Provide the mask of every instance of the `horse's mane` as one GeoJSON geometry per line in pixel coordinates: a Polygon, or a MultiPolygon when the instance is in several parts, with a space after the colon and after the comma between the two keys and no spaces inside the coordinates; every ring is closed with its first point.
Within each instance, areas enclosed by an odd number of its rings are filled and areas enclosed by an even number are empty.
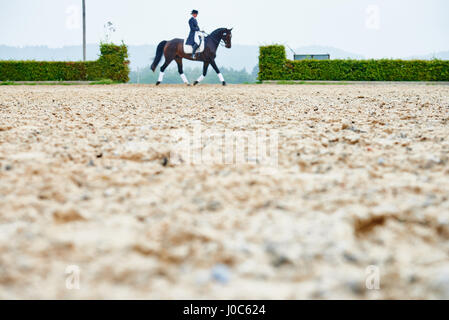
{"type": "Polygon", "coordinates": [[[227,29],[225,28],[220,28],[215,30],[205,39],[211,38],[209,39],[213,40],[218,43],[221,41],[221,38],[223,34],[227,29]]]}

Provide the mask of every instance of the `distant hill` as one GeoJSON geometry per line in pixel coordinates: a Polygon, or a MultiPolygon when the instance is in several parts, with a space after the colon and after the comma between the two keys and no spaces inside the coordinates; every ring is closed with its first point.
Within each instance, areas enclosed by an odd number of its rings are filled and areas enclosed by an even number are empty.
{"type": "Polygon", "coordinates": [[[449,51],[442,51],[444,52],[440,52],[424,55],[419,55],[406,58],[408,59],[418,59],[429,60],[436,59],[445,60],[449,60],[449,51]]]}
{"type": "MultiPolygon", "coordinates": [[[[0,45],[0,60],[42,60],[77,61],[81,60],[82,54],[82,50],[81,46],[67,46],[60,48],[51,48],[44,46],[10,47],[11,46],[0,45]]],[[[239,70],[246,69],[250,74],[258,62],[259,47],[250,45],[234,45],[231,50],[220,47],[218,51],[217,62],[219,66],[239,70]]],[[[130,45],[129,50],[132,70],[142,69],[150,65],[155,54],[156,45],[130,45]]],[[[293,50],[298,54],[315,54],[326,53],[330,54],[332,59],[364,59],[365,57],[359,54],[348,52],[337,48],[324,46],[303,46],[293,50]]],[[[413,56],[405,59],[432,59],[436,58],[440,59],[449,60],[449,51],[432,54],[417,56],[413,56]]],[[[95,60],[99,55],[99,46],[96,44],[89,44],[87,48],[87,56],[89,60],[95,60]]],[[[192,68],[201,66],[196,62],[185,61],[185,66],[192,68]]],[[[292,52],[286,47],[288,57],[292,58],[292,52]]]]}
{"type": "MultiPolygon", "coordinates": [[[[11,46],[0,45],[0,60],[36,60],[59,61],[78,61],[82,59],[82,46],[67,46],[60,48],[51,48],[44,46],[10,47],[11,46]]],[[[219,66],[240,70],[244,68],[250,73],[258,63],[258,46],[234,45],[231,50],[220,47],[218,51],[217,62],[219,66]]],[[[131,69],[135,70],[139,68],[149,67],[155,55],[156,45],[130,45],[129,52],[131,64],[131,69]]],[[[95,44],[89,44],[87,47],[87,56],[88,60],[94,60],[98,58],[99,54],[99,46],[95,44]]],[[[186,61],[185,66],[190,67],[200,66],[197,62],[192,62],[186,61]]]]}
{"type": "MultiPolygon", "coordinates": [[[[251,72],[258,63],[258,52],[259,48],[256,46],[234,45],[231,50],[227,49],[223,47],[219,47],[217,55],[217,64],[220,66],[237,70],[246,69],[246,71],[251,72]]],[[[141,45],[139,46],[129,46],[129,50],[132,69],[143,68],[149,66],[152,62],[156,52],[156,45],[141,45]]],[[[197,62],[184,61],[185,67],[197,67],[201,65],[197,62]]]]}
{"type": "MultiPolygon", "coordinates": [[[[0,45],[0,60],[38,60],[55,61],[57,60],[62,61],[77,61],[82,60],[82,46],[67,46],[59,48],[50,48],[46,46],[36,46],[14,47],[0,45]]],[[[99,54],[99,46],[94,44],[89,44],[87,47],[87,58],[90,60],[94,60],[98,58],[99,54]]]]}

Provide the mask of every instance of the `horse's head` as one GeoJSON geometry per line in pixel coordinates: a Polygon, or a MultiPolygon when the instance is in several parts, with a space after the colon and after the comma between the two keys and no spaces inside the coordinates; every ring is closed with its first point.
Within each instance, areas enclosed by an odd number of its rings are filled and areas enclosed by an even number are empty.
{"type": "Polygon", "coordinates": [[[231,48],[232,46],[232,32],[233,28],[229,29],[225,29],[223,32],[223,34],[221,40],[223,40],[225,43],[225,47],[227,48],[231,48]]]}

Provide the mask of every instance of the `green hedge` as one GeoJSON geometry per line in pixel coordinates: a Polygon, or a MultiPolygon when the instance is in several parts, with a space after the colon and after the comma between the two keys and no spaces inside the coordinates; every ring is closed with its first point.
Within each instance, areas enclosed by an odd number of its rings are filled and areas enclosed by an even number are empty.
{"type": "Polygon", "coordinates": [[[62,62],[40,61],[0,61],[0,81],[92,81],[105,79],[109,79],[119,82],[129,82],[129,71],[128,50],[126,45],[101,44],[100,49],[101,55],[97,61],[77,62],[62,62]]]}
{"type": "Polygon", "coordinates": [[[390,60],[386,59],[380,60],[309,60],[295,61],[287,60],[284,46],[278,45],[266,46],[260,48],[259,65],[259,80],[313,80],[336,81],[449,81],[449,61],[437,60],[390,60]]]}

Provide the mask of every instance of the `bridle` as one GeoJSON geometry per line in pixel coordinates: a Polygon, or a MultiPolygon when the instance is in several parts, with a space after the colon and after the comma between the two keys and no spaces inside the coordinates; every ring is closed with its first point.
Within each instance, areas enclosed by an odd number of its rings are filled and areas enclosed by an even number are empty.
{"type": "MultiPolygon", "coordinates": [[[[226,46],[226,42],[223,38],[223,34],[220,38],[219,43],[218,41],[219,46],[225,47],[226,46]]],[[[202,32],[207,36],[205,37],[210,37],[210,34],[206,32],[202,32]]],[[[211,39],[215,40],[217,39],[213,38],[211,39]]]]}

